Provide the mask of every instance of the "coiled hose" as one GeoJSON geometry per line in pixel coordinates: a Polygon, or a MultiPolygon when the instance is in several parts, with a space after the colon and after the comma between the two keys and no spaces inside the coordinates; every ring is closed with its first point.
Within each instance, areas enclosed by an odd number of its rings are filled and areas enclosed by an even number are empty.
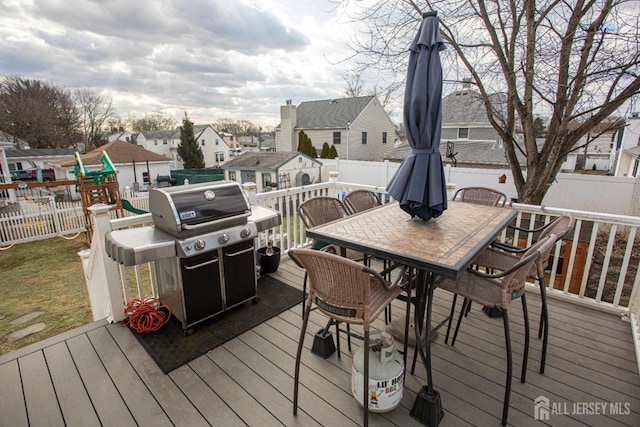
{"type": "Polygon", "coordinates": [[[143,300],[139,299],[134,299],[128,302],[124,308],[124,312],[127,317],[121,324],[129,327],[139,333],[149,333],[159,330],[169,319],[171,315],[170,307],[162,305],[158,299],[154,297],[150,297],[143,300]]]}

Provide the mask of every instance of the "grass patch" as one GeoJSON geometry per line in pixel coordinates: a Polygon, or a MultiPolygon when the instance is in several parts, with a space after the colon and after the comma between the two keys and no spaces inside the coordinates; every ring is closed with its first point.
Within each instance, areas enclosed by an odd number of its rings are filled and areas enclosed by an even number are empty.
{"type": "Polygon", "coordinates": [[[35,242],[18,244],[11,248],[0,252],[0,355],[93,321],[81,261],[77,252],[88,247],[85,237],[81,234],[78,238],[71,240],[56,238],[35,242]],[[46,323],[45,330],[15,341],[9,342],[6,336],[10,333],[36,323],[46,323]],[[9,322],[35,311],[44,311],[43,315],[26,323],[12,326],[9,322]]]}

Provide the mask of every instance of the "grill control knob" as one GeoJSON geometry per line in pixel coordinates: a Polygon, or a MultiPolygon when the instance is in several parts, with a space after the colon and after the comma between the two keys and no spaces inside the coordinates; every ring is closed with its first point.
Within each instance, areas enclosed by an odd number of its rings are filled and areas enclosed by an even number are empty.
{"type": "Polygon", "coordinates": [[[229,235],[227,233],[223,233],[225,234],[220,235],[219,239],[218,239],[221,244],[227,243],[229,240],[229,235]]]}
{"type": "Polygon", "coordinates": [[[251,234],[251,230],[247,227],[245,227],[240,233],[241,238],[248,238],[251,234]]]}
{"type": "Polygon", "coordinates": [[[206,244],[207,243],[203,240],[197,240],[194,245],[196,250],[202,250],[205,248],[206,244]]]}

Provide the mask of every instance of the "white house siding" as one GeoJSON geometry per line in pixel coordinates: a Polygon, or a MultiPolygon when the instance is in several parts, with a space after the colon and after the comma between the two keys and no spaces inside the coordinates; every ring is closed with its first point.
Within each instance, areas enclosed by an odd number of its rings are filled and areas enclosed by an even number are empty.
{"type": "Polygon", "coordinates": [[[300,172],[309,175],[310,183],[317,183],[321,181],[321,163],[305,156],[299,155],[284,163],[278,170],[278,182],[280,183],[280,177],[284,174],[289,174],[290,178],[290,186],[292,187],[296,186],[296,178],[300,172]]]}
{"type": "Polygon", "coordinates": [[[393,147],[395,140],[395,126],[375,97],[359,117],[353,122],[349,128],[348,141],[348,158],[351,160],[365,160],[382,161],[384,157],[393,147]],[[362,145],[362,132],[367,131],[367,143],[362,145]],[[383,132],[387,132],[387,142],[383,145],[382,140],[383,132]]]}
{"type": "Polygon", "coordinates": [[[177,159],[177,144],[170,137],[165,140],[161,139],[146,139],[144,135],[140,134],[137,140],[137,144],[148,150],[153,152],[175,160],[177,159]],[[163,142],[166,141],[166,144],[163,142]]]}
{"type": "MultiPolygon", "coordinates": [[[[199,145],[202,150],[205,162],[205,167],[215,167],[220,166],[228,161],[230,156],[230,147],[222,137],[209,125],[202,133],[196,133],[196,138],[199,145]],[[218,154],[218,159],[216,159],[216,154],[218,154]],[[204,140],[204,145],[201,144],[204,140]]],[[[177,151],[177,144],[180,142],[178,138],[176,145],[176,153],[177,151]]]]}

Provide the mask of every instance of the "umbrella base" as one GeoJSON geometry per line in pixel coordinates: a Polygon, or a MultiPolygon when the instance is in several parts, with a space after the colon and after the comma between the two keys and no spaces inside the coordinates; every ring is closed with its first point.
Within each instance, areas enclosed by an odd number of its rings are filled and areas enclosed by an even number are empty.
{"type": "Polygon", "coordinates": [[[444,412],[442,408],[440,393],[434,390],[430,395],[427,387],[423,386],[417,396],[413,406],[410,411],[410,415],[419,421],[424,425],[432,427],[437,426],[444,416],[444,412]]]}

